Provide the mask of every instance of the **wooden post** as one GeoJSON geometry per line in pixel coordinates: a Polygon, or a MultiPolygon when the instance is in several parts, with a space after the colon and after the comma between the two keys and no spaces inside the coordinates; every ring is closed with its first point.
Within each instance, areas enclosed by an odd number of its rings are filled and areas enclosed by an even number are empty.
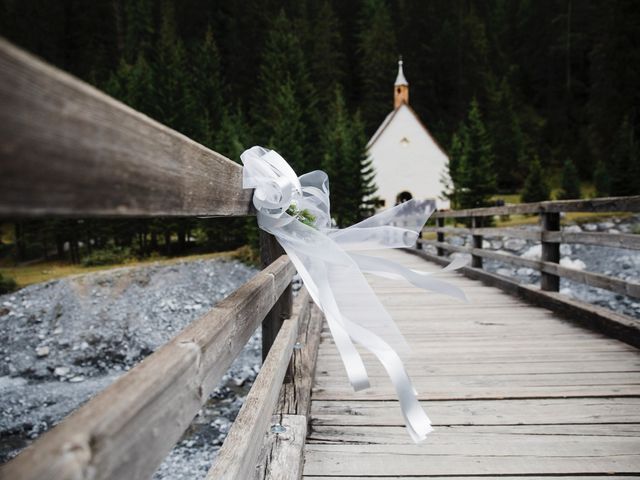
{"type": "MultiPolygon", "coordinates": [[[[477,235],[472,233],[472,244],[473,248],[482,249],[483,237],[482,235],[477,235]]],[[[476,268],[483,269],[483,258],[479,256],[472,254],[472,260],[471,267],[476,268]]],[[[472,229],[481,228],[482,226],[482,217],[472,217],[472,229]]]]}
{"type": "MultiPolygon", "coordinates": [[[[542,252],[541,259],[548,262],[559,263],[560,257],[560,244],[556,242],[549,242],[542,240],[542,252]]],[[[541,215],[541,223],[542,231],[560,231],[560,213],[555,213],[543,212],[541,215]]],[[[560,285],[560,277],[556,275],[544,272],[541,272],[541,289],[545,291],[551,291],[558,292],[560,285]]]]}
{"type": "MultiPolygon", "coordinates": [[[[292,308],[292,288],[290,283],[281,296],[271,309],[262,322],[262,357],[264,361],[277,335],[284,320],[290,317],[292,308]]],[[[285,253],[273,235],[260,230],[260,242],[261,264],[262,270],[278,258],[285,253]]]]}
{"type": "MultiPolygon", "coordinates": [[[[441,217],[440,217],[436,219],[436,224],[438,228],[444,228],[445,224],[445,218],[441,217]]],[[[445,240],[445,233],[443,232],[437,232],[437,241],[443,243],[445,240]]],[[[445,251],[442,247],[437,247],[437,256],[443,256],[445,255],[445,251]]]]}

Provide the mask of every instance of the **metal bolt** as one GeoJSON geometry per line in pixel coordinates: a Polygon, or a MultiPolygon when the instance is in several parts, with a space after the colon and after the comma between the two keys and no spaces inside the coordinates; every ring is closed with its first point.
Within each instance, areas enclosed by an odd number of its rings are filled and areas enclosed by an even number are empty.
{"type": "Polygon", "coordinates": [[[284,433],[288,430],[283,425],[279,424],[274,424],[276,425],[272,425],[270,430],[272,433],[279,434],[284,433]]]}

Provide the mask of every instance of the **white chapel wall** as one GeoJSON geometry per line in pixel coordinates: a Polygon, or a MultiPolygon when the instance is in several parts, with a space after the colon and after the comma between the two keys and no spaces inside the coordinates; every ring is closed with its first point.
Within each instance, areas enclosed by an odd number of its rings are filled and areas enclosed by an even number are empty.
{"type": "Polygon", "coordinates": [[[385,201],[384,209],[394,206],[398,193],[405,191],[410,192],[413,198],[422,199],[432,198],[437,200],[437,208],[448,208],[448,203],[439,199],[444,188],[441,182],[442,174],[446,172],[447,157],[427,133],[408,107],[402,106],[390,123],[371,147],[369,151],[376,172],[375,181],[378,188],[377,195],[385,201]],[[408,142],[402,143],[403,138],[407,138],[408,142]]]}

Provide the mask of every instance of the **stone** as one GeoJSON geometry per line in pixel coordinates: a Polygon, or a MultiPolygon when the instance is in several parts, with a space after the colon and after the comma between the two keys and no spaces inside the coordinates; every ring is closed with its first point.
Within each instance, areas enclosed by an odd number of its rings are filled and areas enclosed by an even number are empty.
{"type": "Polygon", "coordinates": [[[512,276],[513,272],[512,270],[505,268],[500,268],[495,272],[499,275],[508,277],[512,276]]]}
{"type": "Polygon", "coordinates": [[[502,249],[503,247],[503,241],[499,239],[497,240],[491,240],[491,248],[497,250],[502,249]]]}
{"type": "Polygon", "coordinates": [[[593,232],[597,231],[598,228],[596,224],[592,224],[586,223],[588,224],[583,224],[582,228],[584,229],[582,230],[589,232],[593,232]]]}
{"type": "Polygon", "coordinates": [[[522,258],[534,260],[540,260],[542,251],[542,247],[539,243],[538,245],[534,245],[532,246],[524,252],[521,256],[522,258]]]}
{"type": "Polygon", "coordinates": [[[85,377],[80,375],[81,376],[75,376],[69,379],[69,382],[72,383],[76,383],[83,382],[85,379],[85,377]]]}
{"type": "Polygon", "coordinates": [[[41,346],[36,348],[36,355],[39,357],[44,357],[48,356],[50,352],[50,348],[47,346],[41,346]]]}
{"type": "Polygon", "coordinates": [[[577,225],[570,225],[563,228],[564,232],[569,233],[578,233],[582,232],[582,229],[577,225]]]}
{"type": "Polygon", "coordinates": [[[522,239],[512,238],[514,239],[509,239],[504,242],[504,249],[511,251],[518,251],[522,249],[526,246],[526,241],[522,239]]]}
{"type": "Polygon", "coordinates": [[[63,377],[68,375],[70,371],[70,368],[68,367],[56,367],[54,371],[54,375],[59,377],[63,377]]]}
{"type": "Polygon", "coordinates": [[[571,245],[567,244],[561,244],[560,247],[560,253],[561,255],[566,256],[571,255],[572,251],[572,249],[571,245]]]}
{"type": "Polygon", "coordinates": [[[567,257],[563,257],[560,261],[560,265],[564,267],[570,268],[578,270],[584,270],[586,267],[586,265],[582,260],[578,259],[572,260],[571,258],[567,257]]]}

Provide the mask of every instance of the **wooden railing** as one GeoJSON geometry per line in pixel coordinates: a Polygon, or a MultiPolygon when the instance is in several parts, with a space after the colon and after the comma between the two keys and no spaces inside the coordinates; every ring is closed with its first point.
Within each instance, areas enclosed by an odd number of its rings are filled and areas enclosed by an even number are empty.
{"type": "MultiPolygon", "coordinates": [[[[271,237],[262,235],[263,270],[94,398],[0,469],[1,479],[148,479],[186,429],[257,327],[263,322],[263,366],[208,478],[251,478],[272,416],[280,397],[280,414],[303,414],[309,405],[287,404],[287,392],[293,389],[300,399],[304,397],[295,368],[288,384],[282,385],[296,341],[300,343],[293,360],[305,359],[305,369],[315,356],[314,342],[300,342],[309,332],[311,309],[307,293],[302,289],[292,308],[291,279],[296,270],[271,237]]],[[[54,68],[0,39],[0,217],[74,216],[78,217],[227,216],[252,215],[251,192],[241,188],[241,166],[130,108],[69,75],[54,68]]]]}
{"type": "Polygon", "coordinates": [[[464,210],[436,212],[432,217],[436,219],[437,226],[424,228],[423,232],[436,232],[436,240],[420,240],[421,245],[431,245],[437,248],[437,256],[443,256],[445,251],[471,253],[471,266],[482,270],[484,258],[514,265],[531,268],[541,273],[540,288],[545,291],[559,291],[560,277],[591,286],[640,299],[640,284],[626,281],[612,276],[560,266],[560,243],[577,243],[640,250],[640,235],[616,233],[567,232],[561,230],[560,217],[561,212],[640,212],[640,196],[627,197],[599,198],[588,200],[553,201],[464,210]],[[484,237],[506,237],[541,242],[541,259],[537,260],[524,258],[511,254],[483,249],[482,245],[484,237]],[[514,228],[483,228],[483,220],[488,217],[514,214],[534,214],[539,216],[539,229],[529,230],[514,228]],[[446,242],[445,237],[447,233],[472,235],[472,246],[466,247],[453,245],[446,242]],[[463,219],[471,223],[471,228],[445,227],[446,218],[463,219]]]}

